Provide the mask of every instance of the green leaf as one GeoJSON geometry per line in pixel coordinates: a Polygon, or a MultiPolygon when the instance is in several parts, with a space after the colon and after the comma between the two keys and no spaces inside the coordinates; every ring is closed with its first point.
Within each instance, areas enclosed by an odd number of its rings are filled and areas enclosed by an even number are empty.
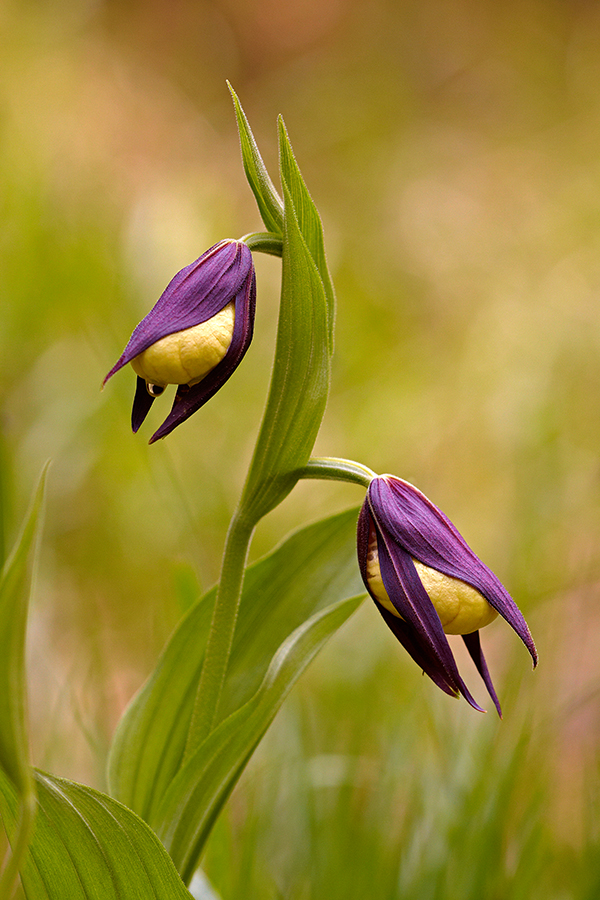
{"type": "Polygon", "coordinates": [[[204,845],[216,818],[255,749],[293,685],[330,636],[339,628],[356,609],[364,596],[360,596],[341,601],[319,612],[294,631],[278,650],[259,689],[249,701],[218,726],[185,764],[171,784],[159,811],[159,818],[162,824],[158,832],[184,879],[189,880],[198,864],[204,845]]]}
{"type": "Polygon", "coordinates": [[[282,290],[275,360],[268,399],[251,466],[241,500],[240,517],[254,523],[280,503],[293,488],[299,477],[299,472],[308,462],[324,412],[328,393],[330,368],[328,310],[324,285],[311,253],[301,232],[289,188],[284,180],[285,211],[282,262],[282,290]]]}
{"type": "Polygon", "coordinates": [[[247,119],[236,94],[228,81],[228,86],[233,99],[237,119],[243,163],[247,179],[255,196],[260,213],[266,228],[270,232],[281,234],[283,227],[283,203],[272,182],[263,161],[247,119]]]}
{"type": "MultiPolygon", "coordinates": [[[[21,876],[27,900],[165,900],[184,900],[191,897],[177,873],[169,856],[156,836],[147,825],[132,812],[113,799],[89,787],[36,772],[38,803],[35,831],[21,876]]],[[[16,824],[18,798],[14,786],[6,776],[0,773],[0,808],[10,834],[16,824]]]]}
{"type": "Polygon", "coordinates": [[[8,482],[8,467],[6,461],[3,435],[0,434],[0,571],[2,570],[6,557],[5,531],[7,515],[7,496],[6,485],[8,482]]]}
{"type": "MultiPolygon", "coordinates": [[[[277,649],[290,633],[322,608],[343,598],[355,595],[363,590],[355,555],[355,535],[358,510],[352,509],[305,527],[291,535],[277,549],[247,569],[229,667],[220,707],[220,718],[224,717],[248,701],[258,688],[277,649]]],[[[111,793],[153,825],[157,823],[157,807],[179,768],[183,757],[200,673],[215,594],[214,588],[189,610],[167,645],[150,679],[134,699],[118,726],[109,758],[109,780],[111,793]]]]}
{"type": "Polygon", "coordinates": [[[25,649],[27,617],[33,571],[36,558],[47,468],[43,472],[20,537],[0,575],[0,771],[13,785],[19,808],[18,823],[13,836],[12,854],[0,878],[0,897],[10,897],[16,880],[18,868],[25,854],[35,815],[35,790],[29,762],[29,748],[26,709],[25,649]]]}
{"type": "Polygon", "coordinates": [[[326,260],[322,224],[320,216],[303,179],[294,155],[283,119],[279,117],[280,168],[282,180],[289,188],[299,228],[321,277],[327,299],[329,324],[330,352],[333,346],[333,332],[335,320],[335,295],[326,260]]]}

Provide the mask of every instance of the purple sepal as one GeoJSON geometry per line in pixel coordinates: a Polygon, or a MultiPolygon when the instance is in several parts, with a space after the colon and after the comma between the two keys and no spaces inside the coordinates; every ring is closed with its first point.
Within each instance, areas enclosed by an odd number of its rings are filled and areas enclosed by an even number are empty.
{"type": "MultiPolygon", "coordinates": [[[[104,379],[103,385],[120,369],[157,341],[165,336],[207,322],[233,301],[235,312],[234,325],[231,343],[223,359],[197,384],[192,386],[182,385],[178,387],[170,414],[151,439],[150,443],[164,437],[210,399],[228,379],[241,361],[252,339],[255,309],[256,290],[255,275],[251,252],[245,243],[227,239],[215,245],[174,277],[150,312],[136,327],[122,355],[104,379]]],[[[138,376],[132,414],[132,428],[135,433],[143,422],[154,400],[147,392],[144,380],[138,376]]]]}
{"type": "Polygon", "coordinates": [[[500,718],[502,718],[502,713],[500,703],[493,685],[487,664],[481,647],[479,630],[472,633],[461,636],[474,663],[484,682],[500,718]]]}
{"type": "MultiPolygon", "coordinates": [[[[445,692],[454,696],[461,694],[475,709],[481,709],[470,694],[458,672],[456,663],[436,610],[419,577],[413,559],[450,576],[461,579],[476,588],[511,625],[526,645],[536,665],[537,653],[527,625],[516,605],[494,574],[479,560],[447,517],[413,486],[392,476],[380,476],[371,482],[359,517],[357,534],[358,556],[362,577],[382,616],[394,634],[425,673],[445,692]],[[371,528],[376,533],[381,577],[389,598],[401,618],[395,616],[381,605],[369,589],[367,574],[367,558],[371,528]]],[[[462,637],[500,716],[500,706],[480,644],[478,631],[462,637]]]]}
{"type": "Polygon", "coordinates": [[[148,393],[145,380],[137,375],[136,388],[132,411],[132,431],[136,433],[146,417],[155,398],[148,393]]]}

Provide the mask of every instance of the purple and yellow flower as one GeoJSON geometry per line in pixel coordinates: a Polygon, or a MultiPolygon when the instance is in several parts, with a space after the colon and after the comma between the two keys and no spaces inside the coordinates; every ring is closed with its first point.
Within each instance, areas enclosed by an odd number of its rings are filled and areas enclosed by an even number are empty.
{"type": "Polygon", "coordinates": [[[520,611],[500,581],[474,553],[449,519],[414,486],[390,474],[372,479],[358,521],[358,559],[363,580],[387,625],[424,672],[445,692],[456,697],[462,695],[474,708],[481,710],[460,676],[446,634],[460,634],[500,715],[501,709],[480,644],[479,629],[490,623],[498,614],[512,626],[530,652],[535,667],[537,663],[537,652],[528,627],[520,611]]]}
{"type": "Polygon", "coordinates": [[[135,433],[144,421],[154,400],[170,384],[177,385],[173,407],[167,418],[151,438],[150,443],[164,437],[208,401],[230,377],[241,361],[252,339],[255,308],[255,275],[251,252],[242,241],[224,240],[209,249],[197,260],[175,275],[153,308],[134,330],[122,355],[104,379],[104,383],[129,362],[138,377],[132,412],[132,428],[135,433]]]}

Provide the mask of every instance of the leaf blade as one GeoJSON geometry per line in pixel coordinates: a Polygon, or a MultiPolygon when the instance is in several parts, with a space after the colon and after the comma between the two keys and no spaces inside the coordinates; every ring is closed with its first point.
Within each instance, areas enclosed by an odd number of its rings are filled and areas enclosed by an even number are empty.
{"type": "MultiPolygon", "coordinates": [[[[156,836],[142,820],[115,800],[91,788],[37,771],[38,812],[35,832],[22,873],[23,886],[28,900],[114,900],[184,900],[191,896],[180,879],[167,853],[156,836]]],[[[18,801],[16,790],[5,774],[0,773],[0,809],[10,828],[15,824],[18,801]]]]}
{"type": "Polygon", "coordinates": [[[283,119],[279,117],[280,168],[282,181],[288,186],[299,225],[300,230],[321,277],[327,299],[329,327],[330,353],[333,349],[333,333],[335,321],[335,294],[326,259],[322,222],[319,213],[303,178],[296,160],[283,119]]]}
{"type": "Polygon", "coordinates": [[[238,127],[243,164],[247,179],[255,197],[262,219],[268,231],[277,234],[281,234],[283,227],[283,203],[272,182],[264,163],[248,121],[236,93],[229,82],[227,82],[234,104],[238,127]]]}
{"type": "MultiPolygon", "coordinates": [[[[356,560],[354,543],[358,509],[352,509],[304,527],[289,536],[276,549],[247,569],[227,678],[220,707],[220,716],[225,717],[247,702],[260,685],[274,654],[287,635],[317,611],[341,598],[356,595],[363,590],[356,560]],[[262,641],[251,640],[260,631],[262,641]]],[[[156,824],[157,805],[179,768],[183,757],[214,599],[214,588],[196,603],[182,620],[164,650],[151,676],[133,700],[118,726],[109,757],[109,791],[152,825],[156,824]]]]}
{"type": "Polygon", "coordinates": [[[253,524],[280,503],[298,482],[298,473],[308,462],[325,409],[329,387],[330,364],[328,306],[322,279],[301,231],[289,188],[283,180],[285,205],[282,264],[282,292],[275,358],[269,394],[247,481],[241,498],[241,515],[253,524]]]}
{"type": "Polygon", "coordinates": [[[42,475],[20,536],[0,575],[0,645],[3,649],[0,660],[0,765],[18,788],[24,791],[32,785],[32,778],[28,762],[28,741],[26,720],[25,687],[25,637],[29,597],[36,555],[44,493],[47,467],[42,475]]]}
{"type": "Polygon", "coordinates": [[[320,611],[304,623],[286,639],[275,655],[262,684],[254,696],[213,731],[177,774],[165,796],[159,814],[159,834],[184,879],[191,878],[213,824],[254,750],[262,738],[285,698],[302,673],[331,636],[357,608],[364,598],[364,594],[338,602],[320,611]]]}
{"type": "Polygon", "coordinates": [[[25,646],[29,601],[38,548],[48,463],[43,470],[20,536],[0,575],[0,699],[0,770],[13,784],[18,800],[18,816],[12,838],[11,852],[0,877],[0,896],[10,897],[16,885],[18,871],[25,856],[34,823],[36,809],[34,781],[29,763],[29,746],[26,703],[25,646]]]}

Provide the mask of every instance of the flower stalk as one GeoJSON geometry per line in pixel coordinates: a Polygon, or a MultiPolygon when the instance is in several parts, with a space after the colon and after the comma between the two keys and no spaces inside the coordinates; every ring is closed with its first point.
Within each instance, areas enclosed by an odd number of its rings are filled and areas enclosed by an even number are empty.
{"type": "Polygon", "coordinates": [[[365,465],[350,460],[330,457],[311,458],[300,474],[300,479],[308,479],[338,481],[356,484],[368,488],[372,480],[377,477],[375,473],[365,465]]]}
{"type": "Polygon", "coordinates": [[[198,686],[185,750],[184,761],[188,759],[207,737],[216,723],[217,714],[230,656],[249,549],[255,526],[242,517],[238,509],[231,521],[226,540],[220,576],[200,680],[198,686]]]}

